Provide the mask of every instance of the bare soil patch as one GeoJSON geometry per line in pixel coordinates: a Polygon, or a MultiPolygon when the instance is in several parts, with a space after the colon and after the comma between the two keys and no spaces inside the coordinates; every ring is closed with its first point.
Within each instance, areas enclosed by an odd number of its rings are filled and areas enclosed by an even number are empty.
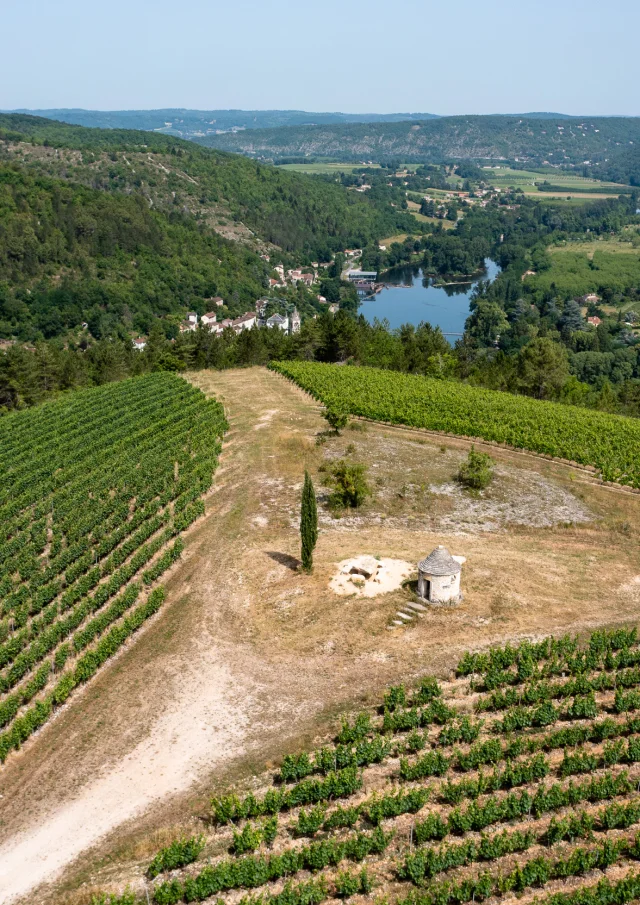
{"type": "Polygon", "coordinates": [[[415,571],[415,565],[405,561],[386,558],[380,558],[375,572],[362,574],[358,569],[358,562],[366,557],[357,557],[338,563],[338,570],[332,579],[329,586],[335,593],[344,596],[351,596],[371,598],[392,592],[402,587],[402,583],[415,571]]]}
{"type": "Polygon", "coordinates": [[[253,784],[253,777],[284,754],[324,739],[343,709],[356,709],[377,697],[383,685],[429,672],[447,677],[462,651],[507,639],[636,622],[639,613],[637,544],[640,527],[640,498],[599,484],[561,464],[491,448],[498,465],[496,483],[482,496],[474,498],[449,485],[470,443],[369,424],[318,446],[315,439],[324,426],[319,407],[292,384],[261,368],[224,372],[198,372],[189,379],[224,402],[231,426],[205,516],[187,533],[185,554],[167,582],[168,600],[157,617],[76,699],[0,770],[0,873],[18,901],[85,903],[94,889],[138,886],[153,851],[186,828],[194,831],[214,789],[253,784]],[[390,632],[386,627],[408,592],[402,587],[375,599],[337,596],[328,586],[341,561],[365,553],[414,564],[440,542],[467,557],[461,584],[466,600],[457,610],[431,610],[421,619],[390,632]],[[367,464],[374,495],[360,511],[337,518],[324,509],[321,465],[341,455],[367,464]],[[311,471],[320,495],[321,527],[312,576],[297,571],[299,501],[304,468],[311,471]]]}

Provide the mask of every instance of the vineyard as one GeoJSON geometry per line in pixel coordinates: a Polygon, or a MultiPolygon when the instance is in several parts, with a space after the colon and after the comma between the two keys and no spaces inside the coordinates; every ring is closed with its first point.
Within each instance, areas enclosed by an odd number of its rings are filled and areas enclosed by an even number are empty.
{"type": "Polygon", "coordinates": [[[594,467],[604,479],[640,488],[640,420],[474,387],[458,383],[378,369],[291,361],[277,363],[271,367],[295,382],[328,407],[372,419],[492,441],[594,467]]]}
{"type": "Polygon", "coordinates": [[[179,534],[205,512],[201,496],[210,488],[226,424],[222,407],[183,380],[171,374],[156,374],[75,393],[66,399],[0,419],[0,460],[4,478],[0,494],[0,762],[16,749],[67,700],[75,688],[86,682],[163,603],[164,591],[154,583],[178,558],[184,546],[179,534]]]}
{"type": "Polygon", "coordinates": [[[199,834],[176,839],[145,864],[144,890],[93,902],[132,903],[139,900],[168,905],[217,899],[247,905],[305,905],[360,895],[397,905],[464,905],[485,900],[508,901],[527,894],[548,905],[622,905],[640,897],[640,681],[640,646],[635,630],[596,631],[584,645],[571,636],[465,654],[449,682],[425,676],[417,687],[392,686],[377,709],[345,717],[334,741],[314,751],[286,756],[270,783],[247,794],[215,797],[199,834]]]}

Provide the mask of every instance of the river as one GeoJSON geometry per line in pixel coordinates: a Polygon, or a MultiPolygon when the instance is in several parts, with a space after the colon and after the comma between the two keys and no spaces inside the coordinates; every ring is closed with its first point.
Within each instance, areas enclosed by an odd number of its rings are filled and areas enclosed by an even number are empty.
{"type": "Polygon", "coordinates": [[[500,270],[499,266],[490,259],[485,259],[485,273],[467,283],[444,286],[433,286],[434,279],[423,275],[421,267],[414,265],[407,265],[391,269],[384,274],[385,287],[372,298],[363,300],[359,310],[369,322],[386,319],[392,328],[397,328],[406,323],[417,325],[423,321],[440,327],[452,345],[463,334],[465,322],[469,314],[470,297],[473,289],[480,280],[494,280],[500,270]]]}

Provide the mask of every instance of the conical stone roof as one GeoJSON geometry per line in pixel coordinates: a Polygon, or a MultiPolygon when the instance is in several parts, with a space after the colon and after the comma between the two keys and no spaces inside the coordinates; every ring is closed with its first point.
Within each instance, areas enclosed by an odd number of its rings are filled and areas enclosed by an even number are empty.
{"type": "Polygon", "coordinates": [[[461,564],[454,560],[450,553],[444,546],[441,545],[436,548],[424,559],[418,565],[419,571],[434,576],[444,576],[458,574],[461,570],[461,564]]]}

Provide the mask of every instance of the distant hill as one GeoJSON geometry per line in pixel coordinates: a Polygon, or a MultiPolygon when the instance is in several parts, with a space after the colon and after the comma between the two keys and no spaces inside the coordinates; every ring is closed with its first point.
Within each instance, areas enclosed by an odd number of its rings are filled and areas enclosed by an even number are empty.
{"type": "Polygon", "coordinates": [[[620,169],[628,182],[635,174],[640,181],[640,117],[622,117],[546,118],[541,114],[525,116],[466,116],[444,117],[418,122],[410,122],[292,126],[197,138],[201,144],[260,158],[269,158],[313,156],[345,160],[382,162],[391,159],[400,159],[406,162],[440,162],[459,158],[487,161],[509,161],[531,166],[547,163],[581,168],[585,166],[607,178],[608,167],[622,156],[627,163],[620,169]]]}
{"type": "Polygon", "coordinates": [[[318,112],[270,110],[255,111],[235,110],[217,110],[203,111],[184,109],[168,108],[155,110],[100,111],[77,109],[14,110],[9,112],[29,114],[68,123],[90,127],[157,131],[191,140],[234,130],[243,130],[314,124],[320,125],[346,123],[389,122],[436,119],[436,114],[425,113],[351,114],[336,112],[318,112]]]}

